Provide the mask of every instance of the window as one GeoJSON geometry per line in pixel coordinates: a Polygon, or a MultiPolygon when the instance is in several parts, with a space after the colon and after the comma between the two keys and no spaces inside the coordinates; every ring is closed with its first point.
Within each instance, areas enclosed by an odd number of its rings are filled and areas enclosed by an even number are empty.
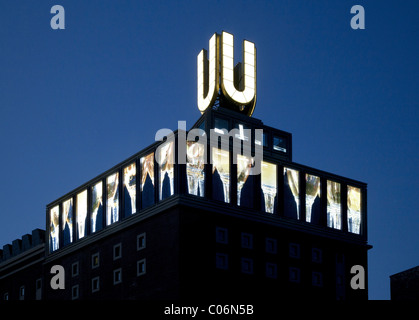
{"type": "Polygon", "coordinates": [[[59,247],[59,206],[57,205],[50,209],[50,231],[49,229],[50,237],[49,235],[50,243],[50,252],[52,252],[58,249],[59,247]]]}
{"type": "Polygon", "coordinates": [[[101,181],[97,183],[92,187],[92,192],[91,215],[91,229],[92,233],[102,229],[103,227],[103,219],[104,219],[103,215],[104,211],[103,204],[103,182],[101,181]]]}
{"type": "Polygon", "coordinates": [[[241,244],[242,248],[253,249],[253,235],[251,234],[246,233],[242,233],[241,236],[241,244]]]}
{"type": "Polygon", "coordinates": [[[92,279],[92,293],[99,291],[100,288],[100,284],[99,277],[96,277],[92,279]]]}
{"type": "Polygon", "coordinates": [[[274,136],[273,139],[273,149],[277,151],[286,152],[287,152],[286,145],[286,139],[282,137],[276,136],[274,136]]]}
{"type": "Polygon", "coordinates": [[[275,239],[270,238],[266,238],[266,252],[269,253],[276,254],[277,252],[277,240],[275,239]]]}
{"type": "Polygon", "coordinates": [[[146,274],[146,259],[142,259],[142,260],[137,261],[137,276],[140,276],[146,274]]]}
{"type": "Polygon", "coordinates": [[[361,189],[349,186],[347,188],[347,215],[348,231],[356,234],[360,234],[361,216],[361,189]]]}
{"type": "Polygon", "coordinates": [[[72,287],[72,291],[71,289],[72,295],[72,300],[78,299],[79,297],[79,285],[75,285],[73,286],[72,287]]]}
{"type": "Polygon", "coordinates": [[[340,183],[335,182],[327,180],[327,226],[336,229],[341,229],[341,187],[340,183]]]}
{"type": "Polygon", "coordinates": [[[62,226],[63,238],[63,245],[66,245],[73,242],[73,198],[71,198],[63,202],[62,226]]]}
{"type": "Polygon", "coordinates": [[[174,194],[174,160],[175,162],[174,153],[174,141],[170,141],[162,144],[157,148],[156,155],[158,157],[159,169],[159,180],[160,186],[159,199],[162,200],[167,198],[174,194]]]}
{"type": "Polygon", "coordinates": [[[113,285],[118,284],[122,282],[122,269],[120,268],[115,270],[114,269],[113,276],[113,285]]]}
{"type": "Polygon", "coordinates": [[[25,294],[25,286],[21,286],[19,290],[19,300],[24,300],[25,294]]]}
{"type": "Polygon", "coordinates": [[[300,270],[299,268],[291,267],[289,269],[289,280],[290,282],[299,283],[300,281],[300,270]]]}
{"type": "Polygon", "coordinates": [[[36,282],[36,290],[40,290],[42,287],[42,279],[37,279],[36,282]]]}
{"type": "Polygon", "coordinates": [[[109,225],[119,221],[119,173],[117,172],[107,177],[107,185],[106,183],[107,189],[107,200],[106,221],[106,225],[109,225]]]}
{"type": "Polygon", "coordinates": [[[206,157],[205,159],[206,151],[206,145],[193,141],[187,141],[187,158],[186,171],[187,177],[188,193],[194,195],[203,197],[205,193],[205,167],[206,157]]]}
{"type": "Polygon", "coordinates": [[[291,218],[295,219],[299,219],[299,212],[300,212],[299,208],[300,204],[299,197],[299,171],[292,169],[284,167],[284,215],[291,218]]]}
{"type": "Polygon", "coordinates": [[[121,243],[114,245],[113,248],[113,260],[114,260],[118,259],[122,257],[122,247],[121,243]]]}
{"type": "Polygon", "coordinates": [[[272,213],[276,213],[276,206],[277,184],[277,168],[275,164],[267,163],[269,162],[262,161],[261,166],[261,186],[263,194],[261,201],[261,207],[265,212],[272,213]]]}
{"type": "Polygon", "coordinates": [[[254,164],[254,160],[250,157],[238,154],[237,157],[237,205],[253,208],[254,188],[255,183],[253,174],[252,169],[252,165],[254,164]]]}
{"type": "Polygon", "coordinates": [[[214,200],[222,201],[228,203],[230,202],[230,168],[229,151],[224,150],[212,147],[212,152],[212,185],[213,183],[212,191],[214,200]]]}
{"type": "Polygon", "coordinates": [[[9,295],[7,291],[5,294],[4,292],[3,299],[5,300],[9,300],[9,295]]]}
{"type": "Polygon", "coordinates": [[[227,270],[228,268],[228,255],[223,253],[216,253],[216,268],[218,269],[227,270]]]}
{"type": "Polygon", "coordinates": [[[220,134],[224,134],[223,128],[224,129],[227,131],[229,130],[229,125],[228,120],[223,119],[216,117],[214,120],[214,131],[220,134]]]}
{"type": "Polygon", "coordinates": [[[323,286],[323,280],[322,273],[318,272],[312,272],[312,285],[315,286],[319,287],[323,286]]]}
{"type": "Polygon", "coordinates": [[[312,248],[312,262],[319,263],[323,262],[322,261],[322,250],[317,248],[312,248]]]}
{"type": "Polygon", "coordinates": [[[216,227],[216,241],[217,243],[228,244],[228,230],[225,228],[220,227],[216,227]]]}
{"type": "Polygon", "coordinates": [[[267,262],[266,265],[266,275],[269,279],[270,278],[276,279],[277,277],[277,264],[275,263],[271,263],[267,262]]]}
{"type": "Polygon", "coordinates": [[[124,195],[124,205],[125,217],[136,213],[136,166],[135,161],[123,169],[123,183],[124,191],[123,189],[124,195]]]}
{"type": "Polygon", "coordinates": [[[72,277],[78,276],[79,274],[79,263],[78,261],[73,263],[71,268],[72,272],[72,277]]]}
{"type": "Polygon", "coordinates": [[[306,183],[306,192],[305,196],[306,204],[306,222],[310,222],[315,224],[319,224],[321,211],[320,206],[320,177],[308,174],[305,175],[306,183]]]}
{"type": "Polygon", "coordinates": [[[145,248],[146,248],[146,233],[143,233],[137,236],[137,251],[141,250],[145,248]]]}
{"type": "Polygon", "coordinates": [[[290,243],[289,246],[289,256],[292,258],[300,258],[300,245],[295,243],[290,243]]]}
{"type": "Polygon", "coordinates": [[[241,261],[241,267],[242,273],[251,274],[253,274],[253,259],[247,258],[242,258],[241,261]]]}
{"type": "Polygon", "coordinates": [[[141,192],[142,208],[145,208],[155,203],[155,193],[154,189],[155,181],[154,176],[155,178],[154,171],[154,152],[140,159],[141,167],[141,192]]]}
{"type": "Polygon", "coordinates": [[[99,253],[96,253],[92,255],[92,269],[95,268],[99,267],[100,260],[99,259],[99,253]]]}
{"type": "Polygon", "coordinates": [[[77,239],[80,239],[86,236],[86,229],[87,207],[87,190],[84,190],[77,195],[76,219],[77,229],[77,239]]]}

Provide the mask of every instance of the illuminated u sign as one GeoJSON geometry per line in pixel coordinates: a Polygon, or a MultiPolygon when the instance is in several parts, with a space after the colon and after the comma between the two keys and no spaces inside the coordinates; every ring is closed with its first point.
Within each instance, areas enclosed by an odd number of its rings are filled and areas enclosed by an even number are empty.
{"type": "Polygon", "coordinates": [[[213,105],[217,96],[220,86],[224,97],[233,104],[235,110],[244,113],[250,117],[253,113],[256,101],[256,49],[254,43],[244,40],[242,45],[243,49],[242,62],[234,66],[234,39],[233,35],[223,31],[221,35],[214,34],[209,41],[209,62],[207,56],[207,52],[204,48],[198,55],[198,107],[202,114],[209,106],[213,105]]]}

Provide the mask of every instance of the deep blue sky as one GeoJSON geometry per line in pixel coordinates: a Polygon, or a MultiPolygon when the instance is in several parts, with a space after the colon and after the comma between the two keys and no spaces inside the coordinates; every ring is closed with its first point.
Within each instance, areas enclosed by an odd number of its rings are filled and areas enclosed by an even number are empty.
{"type": "Polygon", "coordinates": [[[419,36],[418,1],[198,1],[42,1],[20,0],[0,2],[0,140],[2,177],[0,187],[0,247],[37,228],[45,228],[45,206],[49,203],[144,148],[153,142],[156,131],[161,128],[176,129],[178,120],[185,120],[189,128],[200,116],[196,103],[196,57],[201,48],[208,48],[208,41],[212,34],[223,30],[234,33],[237,51],[243,38],[256,42],[258,98],[254,115],[267,125],[293,133],[293,158],[295,162],[368,183],[368,215],[369,241],[374,247],[369,253],[369,299],[390,299],[389,276],[419,264],[419,223],[416,187],[418,182],[419,98],[419,36]],[[356,4],[364,5],[366,30],[352,30],[350,8],[356,4]],[[65,30],[52,30],[50,8],[58,3],[65,8],[65,30]]]}

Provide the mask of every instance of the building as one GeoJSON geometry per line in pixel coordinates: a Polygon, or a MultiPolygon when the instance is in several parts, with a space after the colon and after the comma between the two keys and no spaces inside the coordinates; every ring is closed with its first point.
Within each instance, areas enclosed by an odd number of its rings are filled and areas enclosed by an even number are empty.
{"type": "MultiPolygon", "coordinates": [[[[362,266],[367,276],[367,252],[371,247],[367,242],[367,184],[292,162],[292,134],[267,126],[260,120],[251,117],[255,104],[256,86],[249,85],[256,73],[256,67],[250,71],[249,59],[256,61],[255,49],[246,43],[245,48],[255,54],[245,62],[244,73],[247,83],[235,85],[250,94],[242,94],[247,100],[237,103],[227,89],[227,79],[213,80],[206,69],[200,74],[200,69],[205,63],[206,53],[198,56],[198,85],[202,79],[201,96],[206,91],[208,99],[198,102],[202,115],[189,131],[182,128],[158,141],[46,206],[46,233],[42,260],[27,266],[27,270],[36,269],[37,276],[18,282],[29,288],[36,282],[37,298],[52,300],[99,299],[144,300],[196,300],[203,301],[226,300],[283,299],[368,300],[367,278],[365,289],[351,288],[351,266],[362,266]],[[50,284],[53,266],[64,267],[64,289],[55,289],[50,284]]],[[[217,64],[211,66],[211,56],[220,59],[221,76],[228,73],[223,69],[225,59],[227,35],[211,37],[209,70],[214,67],[219,75],[217,64]]],[[[16,280],[10,281],[11,271],[0,278],[2,297],[15,298],[16,280]]],[[[12,260],[2,259],[0,270],[12,270],[12,260]]],[[[15,255],[21,263],[25,263],[24,256],[15,255]]]]}
{"type": "Polygon", "coordinates": [[[416,266],[407,270],[394,274],[390,276],[391,300],[419,300],[419,266],[416,266]]]}

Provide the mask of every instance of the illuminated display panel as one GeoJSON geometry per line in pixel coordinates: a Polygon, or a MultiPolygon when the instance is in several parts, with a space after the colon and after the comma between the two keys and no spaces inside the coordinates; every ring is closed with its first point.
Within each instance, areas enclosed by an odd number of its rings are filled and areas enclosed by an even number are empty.
{"type": "Polygon", "coordinates": [[[62,224],[63,238],[63,244],[64,246],[68,244],[73,242],[73,199],[71,198],[63,202],[62,224]]]}
{"type": "Polygon", "coordinates": [[[347,209],[348,231],[356,234],[360,234],[361,216],[361,191],[359,188],[348,186],[347,195],[347,209]]]}
{"type": "Polygon", "coordinates": [[[196,142],[191,141],[187,141],[187,160],[186,169],[188,188],[188,193],[194,195],[203,197],[205,193],[205,172],[204,168],[205,162],[205,148],[203,144],[196,142]]]}
{"type": "Polygon", "coordinates": [[[262,207],[265,212],[272,213],[276,213],[276,207],[277,185],[277,165],[263,161],[262,160],[261,169],[261,185],[263,196],[261,200],[262,202],[262,207]]]}
{"type": "Polygon", "coordinates": [[[77,195],[77,209],[76,213],[77,233],[77,238],[80,239],[86,236],[86,231],[87,209],[87,190],[85,190],[78,194],[77,195]]]}
{"type": "Polygon", "coordinates": [[[295,219],[299,219],[300,213],[299,215],[300,210],[299,191],[299,172],[300,171],[284,167],[284,215],[295,219]]]}
{"type": "Polygon", "coordinates": [[[141,191],[142,207],[145,208],[149,206],[155,203],[154,193],[155,195],[154,186],[155,181],[154,176],[154,152],[140,159],[141,171],[141,191]]]}
{"type": "Polygon", "coordinates": [[[159,199],[162,200],[174,194],[174,141],[169,141],[171,142],[167,142],[160,147],[160,151],[159,172],[159,178],[160,186],[159,199]]]}
{"type": "Polygon", "coordinates": [[[336,229],[341,229],[341,191],[341,187],[340,183],[335,182],[327,180],[327,226],[336,229]]]}
{"type": "Polygon", "coordinates": [[[124,197],[124,205],[125,217],[136,213],[136,166],[135,162],[125,167],[123,171],[124,197]]]}
{"type": "Polygon", "coordinates": [[[254,189],[254,177],[251,173],[252,167],[252,158],[241,155],[237,155],[237,205],[249,207],[253,207],[254,189]]]}
{"type": "Polygon", "coordinates": [[[50,209],[50,231],[49,229],[50,235],[50,252],[57,250],[59,247],[59,206],[57,205],[50,209]]]}
{"type": "Polygon", "coordinates": [[[119,221],[119,173],[117,172],[107,177],[107,200],[106,221],[106,225],[109,225],[118,221],[119,221]]]}
{"type": "Polygon", "coordinates": [[[320,177],[314,175],[306,174],[305,179],[306,177],[306,193],[305,197],[306,203],[306,221],[312,223],[319,224],[320,220],[321,211],[320,202],[320,194],[321,196],[320,189],[321,191],[320,184],[320,177]]]}
{"type": "Polygon", "coordinates": [[[92,191],[91,215],[91,232],[95,232],[102,229],[103,227],[103,209],[104,211],[103,204],[103,183],[104,182],[100,181],[93,186],[92,191]]]}
{"type": "Polygon", "coordinates": [[[212,147],[211,157],[212,169],[212,177],[213,199],[221,201],[228,203],[230,202],[230,169],[229,152],[227,151],[212,147]]]}

